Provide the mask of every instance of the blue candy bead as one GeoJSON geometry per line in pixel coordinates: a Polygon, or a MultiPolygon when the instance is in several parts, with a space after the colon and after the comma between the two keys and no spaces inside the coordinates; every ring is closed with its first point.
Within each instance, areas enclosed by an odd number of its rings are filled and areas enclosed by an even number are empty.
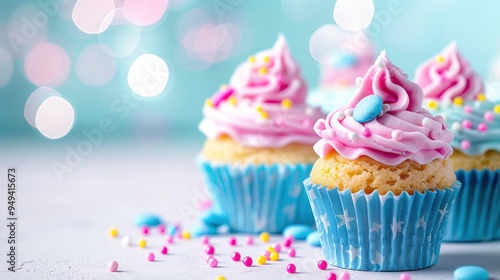
{"type": "Polygon", "coordinates": [[[283,232],[283,236],[292,236],[296,240],[305,240],[307,237],[313,230],[311,226],[300,224],[295,224],[286,227],[283,232]]]}
{"type": "Polygon", "coordinates": [[[488,280],[489,276],[488,271],[482,267],[476,266],[464,266],[457,268],[454,272],[454,278],[457,280],[488,280]]]}
{"type": "Polygon", "coordinates": [[[210,210],[201,214],[200,219],[202,223],[208,226],[214,227],[218,227],[227,223],[227,220],[225,216],[216,213],[210,210]]]}
{"type": "Polygon", "coordinates": [[[135,224],[138,226],[157,226],[161,224],[162,222],[160,216],[153,214],[140,214],[142,215],[138,215],[135,219],[135,224]]]}
{"type": "Polygon", "coordinates": [[[320,241],[320,236],[318,231],[314,231],[310,233],[309,233],[306,239],[306,242],[310,245],[315,247],[319,247],[321,246],[320,241]]]}
{"type": "Polygon", "coordinates": [[[368,95],[359,101],[355,107],[353,111],[353,117],[356,122],[363,123],[368,122],[376,118],[382,111],[383,105],[383,101],[379,96],[375,95],[368,95]]]}

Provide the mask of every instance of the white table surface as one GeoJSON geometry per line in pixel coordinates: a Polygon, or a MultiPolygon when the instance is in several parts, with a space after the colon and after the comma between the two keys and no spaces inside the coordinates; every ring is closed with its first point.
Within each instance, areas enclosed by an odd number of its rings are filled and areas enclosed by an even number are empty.
{"type": "MultiPolygon", "coordinates": [[[[169,247],[169,254],[165,257],[157,253],[159,247],[165,243],[165,237],[155,233],[148,237],[148,248],[124,247],[119,239],[112,239],[106,234],[109,226],[117,226],[121,235],[128,234],[136,241],[141,235],[133,223],[135,215],[147,212],[159,213],[166,221],[180,221],[186,228],[197,223],[197,203],[206,197],[203,187],[203,182],[194,160],[198,149],[197,145],[181,146],[172,144],[124,145],[101,145],[93,148],[92,152],[60,182],[55,175],[52,167],[53,161],[64,162],[67,144],[36,146],[24,144],[10,145],[3,144],[0,148],[0,174],[6,174],[7,165],[18,167],[17,213],[18,219],[17,244],[18,269],[16,273],[7,272],[7,263],[2,261],[0,267],[0,279],[214,279],[216,275],[224,275],[229,279],[257,279],[261,280],[290,279],[325,279],[329,270],[340,274],[343,270],[331,267],[325,272],[316,268],[316,262],[322,258],[321,250],[302,243],[295,243],[299,257],[290,260],[284,253],[281,261],[270,263],[264,266],[256,265],[256,258],[266,246],[258,243],[253,246],[239,245],[234,249],[227,244],[228,236],[212,237],[211,241],[215,246],[220,268],[212,269],[205,264],[199,239],[179,241],[169,247]],[[235,250],[253,257],[255,266],[248,268],[230,260],[230,253],[235,250]],[[120,264],[118,273],[110,273],[106,266],[110,260],[117,260],[120,264]],[[290,262],[296,263],[298,274],[290,275],[285,272],[285,267],[290,262]],[[145,256],[150,250],[157,254],[157,261],[150,263],[145,260],[145,256]]],[[[438,264],[431,268],[410,272],[413,279],[453,279],[453,270],[459,266],[473,264],[482,266],[489,270],[492,279],[500,279],[500,242],[469,244],[443,244],[438,264]]],[[[349,271],[351,279],[398,280],[400,273],[361,272],[349,271]]],[[[5,261],[7,252],[6,227],[2,225],[0,231],[0,253],[5,261]]],[[[6,223],[6,190],[2,187],[0,191],[0,218],[6,223]]],[[[238,241],[243,244],[243,236],[238,236],[238,241]]],[[[280,240],[277,235],[272,240],[280,240]]]]}

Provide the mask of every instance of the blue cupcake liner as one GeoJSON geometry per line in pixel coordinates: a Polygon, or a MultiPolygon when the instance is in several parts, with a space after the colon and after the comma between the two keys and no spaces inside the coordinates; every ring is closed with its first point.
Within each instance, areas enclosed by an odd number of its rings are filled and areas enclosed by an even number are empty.
{"type": "Polygon", "coordinates": [[[414,270],[432,266],[437,262],[441,244],[443,228],[455,199],[460,189],[461,184],[458,180],[449,188],[421,193],[417,192],[412,195],[404,192],[400,195],[395,195],[391,192],[382,196],[376,191],[370,194],[362,192],[353,193],[349,190],[340,191],[336,188],[329,189],[321,185],[312,184],[309,177],[303,182],[315,217],[325,259],[332,265],[348,269],[375,271],[391,271],[414,270]]]}
{"type": "Polygon", "coordinates": [[[198,162],[205,177],[208,190],[212,197],[215,211],[227,217],[228,225],[231,231],[253,233],[265,231],[272,233],[281,233],[286,226],[299,223],[314,226],[314,219],[307,196],[303,188],[303,180],[308,177],[312,168],[312,164],[241,165],[221,164],[211,162],[200,158],[198,162]]]}
{"type": "Polygon", "coordinates": [[[460,193],[457,197],[456,202],[453,206],[450,213],[448,222],[444,230],[443,241],[452,242],[468,242],[487,241],[500,239],[500,170],[493,171],[486,169],[482,170],[472,170],[468,171],[460,170],[456,171],[457,179],[462,182],[462,188],[460,193]]]}

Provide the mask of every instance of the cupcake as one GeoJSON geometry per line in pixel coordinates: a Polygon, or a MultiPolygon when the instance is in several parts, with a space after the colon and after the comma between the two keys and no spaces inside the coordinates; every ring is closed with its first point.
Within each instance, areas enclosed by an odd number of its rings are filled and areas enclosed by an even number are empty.
{"type": "Polygon", "coordinates": [[[204,118],[198,127],[207,137],[199,161],[214,203],[214,211],[227,218],[229,227],[231,231],[256,233],[263,231],[279,233],[288,225],[298,223],[313,225],[314,219],[301,182],[308,177],[313,164],[317,157],[311,146],[319,139],[313,130],[313,123],[322,115],[319,108],[306,107],[305,103],[307,88],[299,67],[291,56],[284,37],[280,35],[273,48],[258,53],[237,67],[227,87],[223,87],[208,100],[203,108],[204,118]]]}
{"type": "Polygon", "coordinates": [[[343,48],[342,52],[339,51],[331,55],[337,58],[332,64],[320,64],[320,75],[319,86],[311,91],[306,102],[314,106],[319,106],[326,113],[347,103],[352,97],[356,88],[356,80],[360,81],[361,76],[363,76],[372,64],[375,57],[375,49],[373,44],[367,36],[363,36],[361,42],[364,43],[348,48],[343,48]]]}
{"type": "Polygon", "coordinates": [[[498,140],[500,135],[500,105],[487,100],[483,91],[484,87],[481,79],[471,68],[468,63],[459,53],[455,43],[451,43],[436,59],[429,60],[417,69],[416,82],[423,86],[424,96],[431,111],[442,115],[454,134],[454,138],[451,144],[454,150],[453,154],[450,158],[458,180],[462,181],[462,189],[450,213],[449,220],[444,231],[443,240],[457,242],[483,241],[500,239],[500,180],[499,176],[500,162],[500,144],[498,140]]]}
{"type": "Polygon", "coordinates": [[[329,113],[326,119],[319,119],[313,127],[321,139],[313,146],[320,158],[315,162],[310,176],[304,183],[315,217],[325,258],[330,264],[348,269],[378,271],[414,270],[432,266],[437,262],[442,238],[442,232],[450,210],[460,189],[460,184],[456,179],[450,162],[452,133],[446,130],[441,117],[435,117],[422,107],[423,95],[421,88],[407,79],[407,75],[387,59],[383,51],[364,76],[351,102],[329,113]]]}

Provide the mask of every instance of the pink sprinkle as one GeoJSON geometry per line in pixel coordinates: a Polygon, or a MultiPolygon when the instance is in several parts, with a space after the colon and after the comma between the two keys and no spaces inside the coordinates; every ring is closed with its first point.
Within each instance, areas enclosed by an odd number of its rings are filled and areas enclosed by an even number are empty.
{"type": "Polygon", "coordinates": [[[371,135],[371,131],[368,127],[364,127],[362,130],[362,135],[365,137],[369,137],[371,135]]]}
{"type": "Polygon", "coordinates": [[[291,263],[287,265],[286,269],[288,273],[293,274],[296,272],[296,266],[292,263],[291,263]]]}
{"type": "Polygon", "coordinates": [[[490,111],[486,112],[484,115],[484,119],[489,122],[492,122],[494,119],[494,113],[490,111]]]}
{"type": "Polygon", "coordinates": [[[241,258],[241,256],[239,252],[233,252],[231,256],[232,260],[235,261],[239,261],[241,258]]]}
{"type": "Polygon", "coordinates": [[[207,245],[204,246],[204,250],[206,254],[211,255],[213,255],[215,252],[215,248],[212,246],[207,244],[207,245]]]}
{"type": "Polygon", "coordinates": [[[273,245],[273,249],[274,248],[276,252],[280,253],[281,251],[281,245],[278,243],[274,243],[273,245]]]}
{"type": "Polygon", "coordinates": [[[263,251],[262,255],[267,259],[265,260],[270,260],[270,251],[266,250],[264,251],[263,251]]]}
{"type": "Polygon", "coordinates": [[[229,245],[231,246],[235,246],[237,243],[237,241],[235,237],[230,237],[229,240],[229,245]]]}
{"type": "Polygon", "coordinates": [[[118,263],[115,261],[113,261],[108,264],[108,268],[110,272],[116,272],[118,269],[118,263]]]}
{"type": "Polygon", "coordinates": [[[201,238],[202,245],[203,244],[209,244],[209,237],[207,235],[203,235],[201,238]]]}
{"type": "Polygon", "coordinates": [[[218,262],[216,258],[214,257],[212,257],[208,259],[207,264],[212,268],[214,268],[218,266],[218,262]]]}
{"type": "Polygon", "coordinates": [[[247,236],[246,239],[246,244],[249,245],[253,245],[254,241],[252,236],[247,236]]]}
{"type": "Polygon", "coordinates": [[[163,235],[164,234],[165,234],[166,229],[165,225],[159,225],[158,228],[159,233],[163,235]]]}
{"type": "Polygon", "coordinates": [[[226,100],[232,95],[234,91],[232,88],[228,87],[227,88],[223,90],[216,93],[212,99],[213,105],[217,107],[222,101],[226,100]]]}
{"type": "Polygon", "coordinates": [[[326,270],[326,269],[328,265],[326,261],[324,260],[320,260],[317,265],[320,270],[326,270]]]}
{"type": "Polygon", "coordinates": [[[464,107],[464,112],[468,113],[472,113],[473,111],[472,107],[471,107],[467,105],[467,106],[464,107]]]}
{"type": "Polygon", "coordinates": [[[463,127],[468,129],[472,128],[472,124],[470,120],[464,120],[462,123],[462,125],[463,127]]]}
{"type": "Polygon", "coordinates": [[[337,275],[334,273],[332,272],[328,274],[326,280],[337,280],[337,275]]]}
{"type": "Polygon", "coordinates": [[[141,227],[141,233],[144,235],[148,235],[149,233],[149,227],[145,226],[141,227]]]}
{"type": "Polygon", "coordinates": [[[209,259],[214,258],[214,256],[210,255],[205,255],[205,257],[204,258],[206,263],[208,263],[209,259]]]}
{"type": "Polygon", "coordinates": [[[168,252],[168,248],[165,246],[163,246],[160,251],[162,253],[160,254],[166,255],[168,252]]]}
{"type": "Polygon", "coordinates": [[[287,248],[291,246],[293,241],[291,238],[285,238],[283,242],[284,247],[288,247],[287,248]]]}
{"type": "Polygon", "coordinates": [[[147,254],[147,261],[152,262],[155,260],[155,256],[154,253],[151,252],[147,254]]]}
{"type": "Polygon", "coordinates": [[[317,133],[326,129],[325,123],[322,119],[318,120],[315,124],[314,129],[317,133]]]}
{"type": "Polygon", "coordinates": [[[407,273],[402,273],[400,276],[400,280],[411,280],[411,275],[407,273]]]}
{"type": "Polygon", "coordinates": [[[171,235],[169,235],[166,240],[167,243],[169,244],[173,244],[174,242],[174,237],[171,235]]]}
{"type": "Polygon", "coordinates": [[[471,143],[467,140],[463,140],[461,143],[461,147],[465,150],[469,149],[471,145],[471,143]]]}
{"type": "Polygon", "coordinates": [[[488,127],[486,123],[480,123],[478,126],[478,130],[481,132],[486,132],[488,129],[488,127]]]}
{"type": "Polygon", "coordinates": [[[296,250],[294,248],[290,248],[288,251],[288,255],[293,258],[294,257],[296,256],[296,250]]]}
{"type": "Polygon", "coordinates": [[[252,265],[253,261],[251,257],[247,256],[243,258],[243,264],[247,267],[253,266],[252,265]]]}
{"type": "Polygon", "coordinates": [[[338,276],[340,276],[340,280],[350,280],[350,274],[347,272],[343,272],[338,276]]]}

